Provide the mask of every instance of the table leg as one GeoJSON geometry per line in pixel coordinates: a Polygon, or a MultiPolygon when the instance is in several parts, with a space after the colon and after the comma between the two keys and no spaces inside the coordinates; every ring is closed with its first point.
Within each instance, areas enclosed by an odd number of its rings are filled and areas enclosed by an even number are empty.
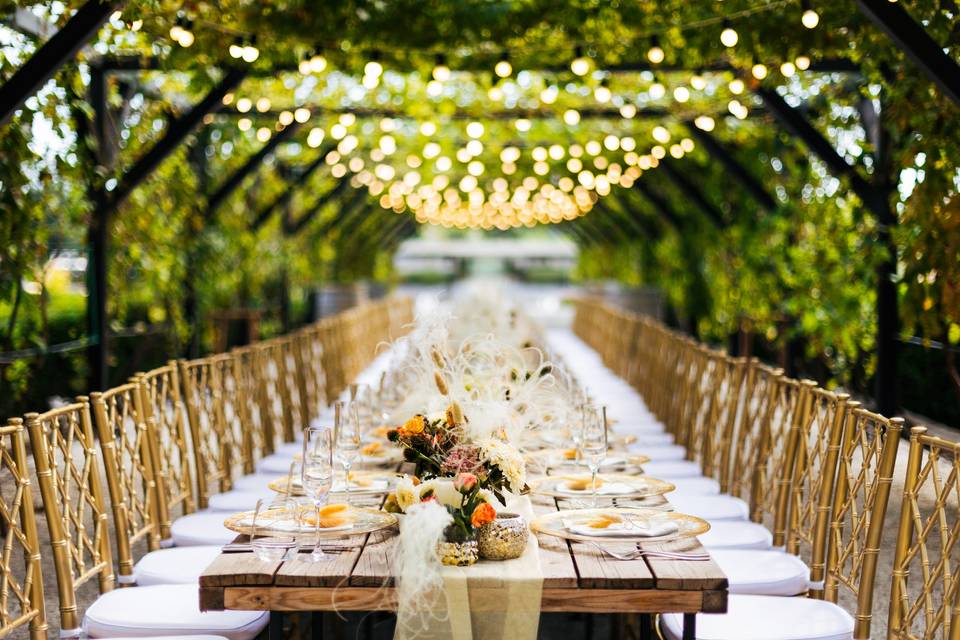
{"type": "Polygon", "coordinates": [[[652,632],[652,618],[651,614],[642,613],[644,614],[639,614],[639,640],[653,640],[652,632]]]}
{"type": "Polygon", "coordinates": [[[268,630],[268,636],[269,640],[283,640],[284,636],[284,628],[283,630],[284,617],[284,613],[275,611],[270,613],[270,618],[268,630]]]}
{"type": "Polygon", "coordinates": [[[310,626],[311,630],[311,640],[322,640],[324,635],[323,622],[324,624],[323,616],[323,612],[315,611],[310,614],[311,622],[310,626]]]}
{"type": "Polygon", "coordinates": [[[687,613],[683,615],[683,634],[682,636],[683,640],[696,640],[696,614],[687,613]]]}

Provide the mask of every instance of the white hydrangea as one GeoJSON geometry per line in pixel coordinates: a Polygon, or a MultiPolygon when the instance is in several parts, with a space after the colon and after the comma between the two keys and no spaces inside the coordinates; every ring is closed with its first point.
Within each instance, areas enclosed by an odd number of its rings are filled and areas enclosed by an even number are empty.
{"type": "Polygon", "coordinates": [[[509,443],[495,438],[491,438],[480,442],[481,457],[487,462],[500,468],[509,484],[510,490],[514,493],[520,493],[526,484],[525,462],[519,451],[509,443]]]}

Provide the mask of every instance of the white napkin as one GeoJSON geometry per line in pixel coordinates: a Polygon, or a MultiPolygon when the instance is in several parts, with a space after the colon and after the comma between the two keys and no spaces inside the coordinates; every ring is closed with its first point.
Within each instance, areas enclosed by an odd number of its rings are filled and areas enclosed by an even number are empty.
{"type": "MultiPolygon", "coordinates": [[[[373,492],[380,491],[386,491],[388,487],[388,481],[383,479],[375,479],[366,484],[362,485],[352,481],[349,486],[351,491],[369,491],[373,492]]],[[[331,491],[339,493],[345,491],[345,482],[338,480],[332,486],[331,491]]]]}
{"type": "Polygon", "coordinates": [[[623,523],[614,523],[605,528],[595,528],[585,524],[580,524],[573,520],[563,519],[563,525],[569,532],[577,535],[593,537],[629,538],[640,537],[658,537],[667,535],[677,532],[679,528],[675,522],[665,519],[657,521],[623,523]]]}
{"type": "MultiPolygon", "coordinates": [[[[619,495],[628,494],[636,492],[636,488],[628,484],[620,482],[602,482],[597,488],[597,495],[619,495]]],[[[579,489],[571,488],[568,482],[557,484],[557,492],[573,495],[592,495],[592,488],[589,484],[585,489],[579,489]]]]}

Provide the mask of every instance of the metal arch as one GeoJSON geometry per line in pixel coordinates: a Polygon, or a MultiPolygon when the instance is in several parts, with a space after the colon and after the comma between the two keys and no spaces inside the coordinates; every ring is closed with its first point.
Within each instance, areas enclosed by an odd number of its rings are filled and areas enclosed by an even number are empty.
{"type": "Polygon", "coordinates": [[[731,151],[714,136],[698,127],[691,121],[683,122],[693,136],[707,151],[714,159],[721,163],[728,172],[750,193],[760,206],[769,211],[774,211],[777,207],[776,201],[756,178],[736,159],[731,151]]]}

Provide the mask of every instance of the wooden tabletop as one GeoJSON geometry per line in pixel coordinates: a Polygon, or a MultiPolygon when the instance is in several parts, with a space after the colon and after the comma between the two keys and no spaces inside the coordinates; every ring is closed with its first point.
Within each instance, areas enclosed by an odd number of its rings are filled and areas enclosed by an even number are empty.
{"type": "MultiPolygon", "coordinates": [[[[200,606],[202,610],[341,611],[396,610],[393,560],[398,539],[395,527],[389,530],[327,542],[327,547],[335,551],[335,559],[325,563],[293,562],[261,562],[251,553],[225,553],[216,558],[200,577],[200,606]]],[[[726,612],[728,580],[715,562],[645,558],[625,561],[614,559],[588,543],[569,542],[552,536],[539,535],[539,555],[543,577],[542,611],[548,612],[637,613],[671,613],[726,612]]],[[[644,548],[701,553],[704,549],[694,537],[670,543],[646,544],[644,548]]],[[[557,502],[551,499],[533,497],[535,512],[542,513],[557,510],[557,502]]],[[[605,548],[625,553],[634,547],[632,543],[604,541],[605,548]]]]}

